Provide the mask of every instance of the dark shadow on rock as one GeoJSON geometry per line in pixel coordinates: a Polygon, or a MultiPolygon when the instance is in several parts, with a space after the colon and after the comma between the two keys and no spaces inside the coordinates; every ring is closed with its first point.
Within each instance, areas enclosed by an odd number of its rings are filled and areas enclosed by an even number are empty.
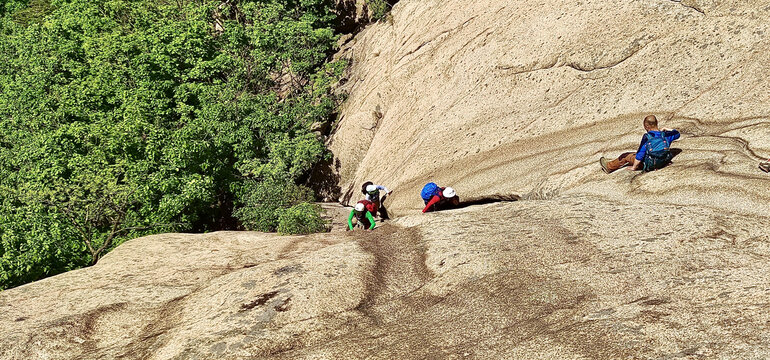
{"type": "Polygon", "coordinates": [[[521,200],[521,197],[517,195],[509,195],[493,194],[495,195],[490,195],[471,197],[459,200],[459,203],[443,202],[434,205],[433,212],[451,210],[464,208],[472,206],[489,204],[503,202],[512,202],[521,200]]]}
{"type": "Polygon", "coordinates": [[[471,206],[482,205],[501,202],[510,202],[517,201],[521,200],[520,196],[516,195],[506,195],[494,194],[496,195],[491,195],[475,197],[471,197],[460,201],[459,205],[453,207],[456,209],[463,208],[471,206]]]}
{"type": "Polygon", "coordinates": [[[343,196],[342,194],[340,201],[342,205],[347,204],[352,200],[355,193],[357,193],[357,190],[355,185],[351,184],[345,192],[343,196]]]}
{"type": "Polygon", "coordinates": [[[321,162],[316,165],[311,172],[309,177],[306,182],[306,186],[312,189],[317,195],[320,201],[329,202],[337,201],[341,194],[341,189],[339,186],[339,175],[340,161],[332,156],[327,160],[321,162]]]}
{"type": "Polygon", "coordinates": [[[671,156],[672,154],[672,159],[674,158],[682,152],[682,149],[678,148],[670,148],[671,156]]]}
{"type": "Polygon", "coordinates": [[[364,9],[359,17],[356,6],[356,1],[349,1],[344,0],[340,1],[336,1],[334,5],[336,16],[334,23],[335,27],[335,32],[341,34],[356,34],[362,30],[370,21],[368,17],[368,10],[364,9]]]}
{"type": "Polygon", "coordinates": [[[387,195],[384,195],[381,199],[380,201],[379,214],[382,220],[386,220],[390,219],[387,208],[385,207],[384,203],[387,198],[387,195]]]}

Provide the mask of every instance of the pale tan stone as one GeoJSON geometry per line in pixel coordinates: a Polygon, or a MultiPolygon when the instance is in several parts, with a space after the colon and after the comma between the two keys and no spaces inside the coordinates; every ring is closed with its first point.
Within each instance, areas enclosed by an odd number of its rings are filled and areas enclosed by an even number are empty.
{"type": "Polygon", "coordinates": [[[344,201],[357,202],[362,181],[372,180],[395,190],[385,203],[396,217],[372,233],[342,231],[348,209],[326,206],[335,216],[335,229],[331,233],[300,237],[230,232],[195,235],[168,234],[137,239],[123,244],[94,267],[68,273],[0,293],[0,358],[20,359],[123,358],[174,359],[298,358],[303,359],[377,358],[647,359],[654,358],[764,359],[770,357],[770,285],[767,259],[770,252],[770,176],[757,170],[757,161],[770,156],[770,64],[767,60],[770,3],[757,1],[464,1],[404,0],[394,7],[392,20],[371,25],[338,54],[354,60],[346,90],[351,93],[330,144],[339,161],[344,201]],[[608,175],[601,172],[597,158],[634,150],[640,139],[642,117],[651,113],[683,133],[673,165],[646,175],[625,170],[608,175]],[[463,199],[517,194],[523,200],[475,206],[439,213],[421,214],[420,188],[427,180],[454,186],[463,199]]]}

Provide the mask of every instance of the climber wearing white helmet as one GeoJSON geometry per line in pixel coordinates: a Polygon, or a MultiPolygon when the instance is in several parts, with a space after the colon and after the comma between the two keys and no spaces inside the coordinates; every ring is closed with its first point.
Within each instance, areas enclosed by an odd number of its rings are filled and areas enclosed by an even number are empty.
{"type": "Polygon", "coordinates": [[[355,226],[360,226],[367,230],[372,231],[375,227],[375,221],[371,213],[371,209],[373,208],[373,203],[366,200],[362,200],[357,203],[351,211],[348,220],[349,231],[354,229],[353,218],[355,217],[357,222],[355,226]]]}
{"type": "Polygon", "coordinates": [[[378,212],[379,212],[382,218],[385,219],[387,218],[387,213],[386,209],[381,205],[387,197],[393,191],[381,185],[375,185],[370,181],[366,181],[362,186],[362,192],[365,196],[366,200],[371,202],[376,206],[372,212],[373,216],[377,216],[378,212]],[[380,195],[380,191],[382,191],[386,194],[381,198],[380,195]]]}
{"type": "Polygon", "coordinates": [[[425,207],[422,211],[423,213],[431,211],[436,211],[448,209],[459,206],[459,198],[453,188],[449,187],[440,187],[436,184],[431,182],[424,186],[421,192],[421,196],[425,202],[425,207]]]}

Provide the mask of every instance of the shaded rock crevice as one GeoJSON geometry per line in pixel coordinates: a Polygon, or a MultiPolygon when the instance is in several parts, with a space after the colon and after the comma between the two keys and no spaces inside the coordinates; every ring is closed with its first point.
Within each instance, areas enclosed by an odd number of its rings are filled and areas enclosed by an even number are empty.
{"type": "MultiPolygon", "coordinates": [[[[368,25],[378,20],[375,17],[372,1],[378,1],[388,8],[388,12],[399,0],[335,0],[334,3],[337,16],[335,20],[335,31],[340,34],[346,34],[354,36],[364,29],[368,25]]],[[[353,37],[346,37],[345,42],[349,42],[353,37]]]]}
{"type": "Polygon", "coordinates": [[[509,195],[499,194],[494,194],[492,195],[474,196],[466,198],[461,198],[460,204],[454,208],[459,209],[468,207],[472,206],[485,205],[497,203],[512,202],[522,200],[521,196],[513,194],[509,195]]]}

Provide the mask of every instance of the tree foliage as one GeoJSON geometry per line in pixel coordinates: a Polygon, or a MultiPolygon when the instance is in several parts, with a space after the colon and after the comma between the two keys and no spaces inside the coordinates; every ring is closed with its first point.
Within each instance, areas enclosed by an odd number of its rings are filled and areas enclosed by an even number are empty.
{"type": "Polygon", "coordinates": [[[18,11],[18,10],[23,9],[26,5],[26,1],[20,0],[5,0],[0,3],[0,17],[5,16],[18,11]]]}
{"type": "MultiPolygon", "coordinates": [[[[0,128],[0,289],[90,264],[119,243],[137,236],[166,231],[203,231],[238,228],[276,231],[283,211],[314,199],[312,192],[299,184],[312,166],[327,155],[321,141],[309,131],[311,123],[327,120],[338,103],[330,88],[345,67],[344,63],[327,63],[337,41],[330,24],[334,17],[324,0],[193,1],[105,0],[34,0],[4,4],[0,15],[0,128]]],[[[306,220],[315,222],[318,208],[301,207],[306,220]]]]}
{"type": "Polygon", "coordinates": [[[390,1],[386,0],[365,0],[371,14],[371,18],[376,21],[382,20],[386,18],[390,12],[392,5],[390,1]]]}
{"type": "Polygon", "coordinates": [[[309,234],[324,231],[327,227],[327,222],[319,215],[320,209],[317,204],[302,203],[283,210],[279,217],[277,231],[284,234],[309,234]]]}

